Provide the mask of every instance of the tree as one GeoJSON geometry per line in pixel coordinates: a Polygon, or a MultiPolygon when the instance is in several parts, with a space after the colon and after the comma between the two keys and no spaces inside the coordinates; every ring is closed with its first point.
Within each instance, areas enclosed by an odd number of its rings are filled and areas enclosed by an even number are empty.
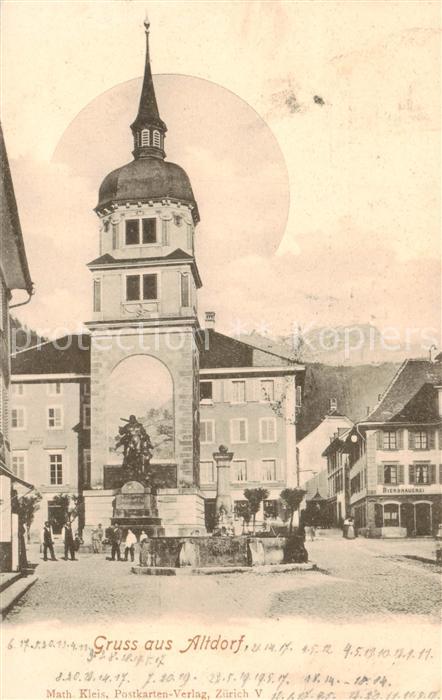
{"type": "Polygon", "coordinates": [[[282,501],[286,504],[289,510],[290,516],[289,534],[292,534],[293,526],[293,519],[295,511],[298,509],[307,491],[297,488],[286,488],[280,493],[280,497],[282,501]]]}
{"type": "Polygon", "coordinates": [[[235,513],[238,518],[242,518],[242,522],[243,534],[245,533],[245,525],[249,523],[251,519],[252,515],[250,507],[250,503],[247,501],[240,501],[235,504],[235,513]]]}
{"type": "Polygon", "coordinates": [[[70,522],[72,522],[79,516],[82,506],[82,498],[77,495],[73,495],[65,494],[61,493],[54,496],[53,500],[54,504],[60,507],[62,510],[63,523],[64,522],[69,519],[70,522]]]}
{"type": "Polygon", "coordinates": [[[18,512],[20,520],[26,527],[28,543],[30,540],[30,529],[36,512],[40,507],[40,502],[42,499],[41,493],[34,491],[32,494],[22,496],[18,500],[18,512]]]}
{"type": "Polygon", "coordinates": [[[262,501],[268,498],[269,493],[268,490],[261,488],[256,488],[252,489],[244,489],[244,496],[249,503],[250,510],[252,518],[253,528],[253,533],[255,533],[255,525],[256,515],[260,508],[262,501]]]}

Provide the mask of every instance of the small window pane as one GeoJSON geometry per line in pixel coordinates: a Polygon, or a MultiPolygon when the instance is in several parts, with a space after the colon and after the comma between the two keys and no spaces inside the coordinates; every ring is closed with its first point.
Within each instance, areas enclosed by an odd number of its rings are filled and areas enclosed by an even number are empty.
{"type": "Polygon", "coordinates": [[[129,301],[138,301],[140,298],[140,279],[139,275],[131,275],[126,277],[126,299],[129,301]]]}
{"type": "Polygon", "coordinates": [[[148,300],[157,299],[157,275],[153,274],[143,275],[143,299],[148,300]]]}
{"type": "Polygon", "coordinates": [[[201,381],[200,384],[200,399],[201,401],[206,400],[212,400],[213,394],[213,386],[211,381],[201,381]]]}
{"type": "Polygon", "coordinates": [[[275,460],[262,460],[262,477],[263,481],[276,481],[276,464],[275,460]]]}
{"type": "Polygon", "coordinates": [[[147,218],[142,220],[142,224],[143,244],[156,243],[156,218],[147,218]]]}
{"type": "Polygon", "coordinates": [[[239,482],[243,482],[247,481],[247,462],[244,460],[234,460],[232,464],[233,470],[233,481],[239,482]]]}
{"type": "Polygon", "coordinates": [[[125,222],[126,226],[126,245],[135,245],[139,244],[140,240],[139,231],[139,219],[130,219],[125,222]]]}

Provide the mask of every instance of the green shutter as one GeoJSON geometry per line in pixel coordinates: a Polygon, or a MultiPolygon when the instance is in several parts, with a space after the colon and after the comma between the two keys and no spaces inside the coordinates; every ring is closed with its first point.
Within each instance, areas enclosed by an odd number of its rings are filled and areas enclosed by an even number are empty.
{"type": "Polygon", "coordinates": [[[403,449],[404,443],[404,431],[401,429],[397,431],[397,445],[398,449],[403,449]]]}
{"type": "Polygon", "coordinates": [[[223,380],[223,394],[224,402],[230,402],[231,398],[231,383],[229,379],[225,379],[227,380],[223,380]]]}
{"type": "Polygon", "coordinates": [[[409,449],[415,449],[415,436],[414,434],[410,429],[408,433],[409,449]]]}
{"type": "Polygon", "coordinates": [[[284,480],[284,465],[282,460],[280,459],[276,459],[276,481],[280,481],[284,480]]]}
{"type": "Polygon", "coordinates": [[[410,484],[414,484],[415,482],[415,466],[413,465],[409,465],[409,482],[410,484]]]}
{"type": "Polygon", "coordinates": [[[382,465],[378,465],[378,484],[384,484],[384,466],[382,465]]]}
{"type": "Polygon", "coordinates": [[[435,449],[435,431],[433,430],[429,430],[428,433],[428,448],[431,450],[435,449]]]}
{"type": "Polygon", "coordinates": [[[377,449],[382,449],[383,445],[383,431],[379,430],[376,434],[376,441],[377,449]]]}
{"type": "Polygon", "coordinates": [[[404,465],[398,465],[398,484],[404,484],[404,465]]]}
{"type": "Polygon", "coordinates": [[[429,467],[429,484],[435,484],[436,482],[436,465],[434,464],[430,464],[429,467]]]}
{"type": "Polygon", "coordinates": [[[441,483],[442,485],[442,464],[440,464],[439,467],[439,483],[441,483]]]}

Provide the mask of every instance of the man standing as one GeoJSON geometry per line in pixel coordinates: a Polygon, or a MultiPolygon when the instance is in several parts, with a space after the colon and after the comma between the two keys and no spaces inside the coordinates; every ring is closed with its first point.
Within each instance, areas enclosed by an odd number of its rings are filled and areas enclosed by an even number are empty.
{"type": "Polygon", "coordinates": [[[115,555],[120,562],[121,556],[120,547],[122,535],[120,528],[116,525],[114,525],[111,530],[111,557],[112,561],[115,561],[115,555]]]}
{"type": "Polygon", "coordinates": [[[43,557],[44,561],[47,561],[47,557],[48,549],[51,556],[51,561],[56,561],[53,544],[53,533],[49,521],[45,521],[41,536],[41,542],[43,546],[43,557]]]}
{"type": "Polygon", "coordinates": [[[64,556],[65,560],[68,560],[68,553],[72,561],[76,561],[75,554],[75,546],[74,535],[72,530],[72,526],[70,520],[67,520],[63,528],[64,556]]]}
{"type": "Polygon", "coordinates": [[[135,545],[137,542],[137,538],[130,528],[128,530],[125,542],[125,561],[127,561],[130,552],[131,561],[134,562],[134,555],[135,545]]]}

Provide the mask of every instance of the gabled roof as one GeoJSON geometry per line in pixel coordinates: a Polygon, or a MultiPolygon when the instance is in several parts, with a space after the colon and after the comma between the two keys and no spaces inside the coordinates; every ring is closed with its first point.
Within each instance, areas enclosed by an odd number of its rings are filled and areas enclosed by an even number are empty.
{"type": "Polygon", "coordinates": [[[11,357],[11,371],[12,375],[58,374],[73,374],[86,375],[90,374],[90,337],[87,333],[80,335],[71,335],[51,341],[44,342],[25,350],[19,351],[11,357]]]}
{"type": "Polygon", "coordinates": [[[202,344],[200,356],[200,369],[219,368],[248,368],[268,366],[283,366],[304,368],[296,363],[287,359],[287,358],[269,350],[265,350],[256,347],[246,342],[224,335],[212,329],[201,330],[202,344]]]}
{"type": "Polygon", "coordinates": [[[344,447],[348,437],[352,430],[354,426],[344,431],[340,434],[335,437],[325,449],[322,453],[322,456],[326,456],[333,453],[339,449],[344,447]]]}
{"type": "MultiPolygon", "coordinates": [[[[46,341],[26,350],[18,351],[11,359],[12,374],[17,375],[27,374],[31,375],[44,374],[73,374],[86,375],[90,373],[90,338],[88,334],[67,336],[53,341],[46,341]]],[[[274,353],[256,348],[244,342],[219,333],[212,329],[201,331],[200,369],[214,368],[240,368],[285,367],[303,370],[302,366],[287,361],[274,353]]]]}
{"type": "Polygon", "coordinates": [[[439,415],[434,387],[442,384],[442,362],[433,362],[421,359],[409,359],[404,362],[382,396],[379,403],[369,416],[361,423],[406,422],[429,422],[439,420],[439,415]]]}

